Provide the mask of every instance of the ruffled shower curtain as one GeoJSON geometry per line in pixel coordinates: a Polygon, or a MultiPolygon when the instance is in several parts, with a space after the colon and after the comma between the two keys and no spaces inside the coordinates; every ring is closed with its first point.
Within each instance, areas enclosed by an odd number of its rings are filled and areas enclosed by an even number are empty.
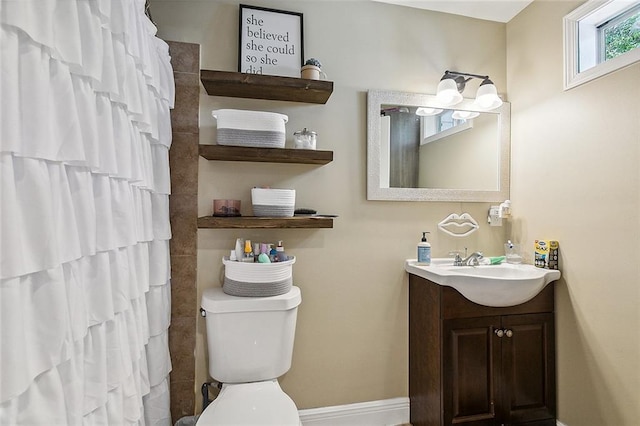
{"type": "Polygon", "coordinates": [[[156,29],[144,14],[144,0],[0,0],[0,425],[170,424],[168,375],[171,369],[168,345],[168,329],[170,320],[169,197],[170,190],[168,152],[171,141],[170,109],[174,99],[174,84],[167,44],[155,37],[156,29]]]}

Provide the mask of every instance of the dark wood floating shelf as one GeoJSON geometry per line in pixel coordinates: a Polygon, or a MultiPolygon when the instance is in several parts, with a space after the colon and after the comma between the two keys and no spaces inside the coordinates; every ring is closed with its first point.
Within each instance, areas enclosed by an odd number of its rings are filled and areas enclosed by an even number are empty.
{"type": "Polygon", "coordinates": [[[269,148],[245,147],[214,145],[205,145],[201,144],[199,147],[199,155],[208,160],[237,161],[284,163],[313,164],[318,164],[323,165],[333,161],[333,151],[303,150],[305,149],[269,148]]]}
{"type": "Polygon", "coordinates": [[[324,80],[313,80],[291,77],[272,76],[255,74],[210,70],[200,70],[201,81],[209,95],[258,99],[289,101],[320,104],[326,104],[333,90],[333,82],[324,80]]]}
{"type": "Polygon", "coordinates": [[[256,217],[252,216],[232,217],[222,217],[207,216],[198,218],[198,228],[222,229],[245,228],[333,228],[333,218],[307,216],[281,217],[256,217]]]}

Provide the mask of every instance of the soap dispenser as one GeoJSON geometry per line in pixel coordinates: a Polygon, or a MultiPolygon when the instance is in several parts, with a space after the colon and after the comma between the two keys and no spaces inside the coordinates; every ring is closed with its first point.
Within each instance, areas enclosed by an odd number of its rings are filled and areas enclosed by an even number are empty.
{"type": "Polygon", "coordinates": [[[499,209],[499,216],[500,218],[504,218],[506,219],[511,218],[511,204],[510,200],[505,200],[504,202],[500,204],[499,209]]]}
{"type": "Polygon", "coordinates": [[[418,244],[417,249],[417,264],[426,266],[430,265],[431,261],[431,244],[427,241],[426,234],[431,233],[427,231],[424,231],[421,240],[418,244]]]}

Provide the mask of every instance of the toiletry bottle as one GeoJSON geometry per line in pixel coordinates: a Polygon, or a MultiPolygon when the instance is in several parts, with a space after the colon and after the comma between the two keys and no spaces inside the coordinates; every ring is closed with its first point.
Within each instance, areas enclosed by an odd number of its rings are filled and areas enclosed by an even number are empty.
{"type": "Polygon", "coordinates": [[[425,230],[422,237],[421,242],[418,243],[417,250],[417,263],[420,265],[426,265],[424,266],[430,265],[431,259],[431,246],[429,242],[427,242],[426,234],[431,233],[425,230]]]}
{"type": "Polygon", "coordinates": [[[243,246],[243,241],[241,238],[237,238],[235,248],[236,261],[242,261],[244,255],[243,246]]]}
{"type": "Polygon", "coordinates": [[[254,243],[253,246],[253,252],[254,262],[256,262],[258,261],[258,257],[260,253],[260,243],[254,243]]]}
{"type": "Polygon", "coordinates": [[[269,255],[271,262],[276,262],[277,260],[277,252],[276,248],[273,247],[273,244],[269,244],[270,248],[269,253],[269,255]]]}
{"type": "Polygon", "coordinates": [[[254,247],[254,254],[256,259],[255,261],[259,263],[271,263],[270,256],[269,258],[268,248],[267,244],[263,243],[258,244],[254,245],[259,247],[254,247]]]}
{"type": "Polygon", "coordinates": [[[288,260],[288,256],[286,255],[285,250],[282,244],[282,241],[278,241],[278,246],[276,247],[277,255],[277,261],[279,262],[286,261],[288,260]]]}
{"type": "Polygon", "coordinates": [[[252,250],[251,240],[246,240],[245,242],[243,262],[254,262],[254,256],[252,250]]]}
{"type": "Polygon", "coordinates": [[[510,200],[505,200],[504,202],[500,204],[499,209],[499,217],[502,218],[507,218],[505,219],[511,218],[511,204],[510,200]]]}

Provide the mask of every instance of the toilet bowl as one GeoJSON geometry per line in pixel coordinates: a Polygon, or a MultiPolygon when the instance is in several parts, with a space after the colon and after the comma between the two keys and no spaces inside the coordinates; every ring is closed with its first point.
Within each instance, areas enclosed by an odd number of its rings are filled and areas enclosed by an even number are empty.
{"type": "Polygon", "coordinates": [[[297,407],[293,401],[281,388],[276,378],[290,370],[298,306],[301,302],[300,288],[293,286],[288,293],[270,297],[241,297],[225,294],[221,288],[208,289],[203,292],[201,304],[206,319],[207,341],[209,356],[209,373],[212,378],[223,384],[220,393],[201,414],[197,422],[197,426],[222,425],[300,425],[297,407]]]}
{"type": "Polygon", "coordinates": [[[205,410],[198,419],[196,426],[221,425],[263,425],[300,426],[300,421],[297,408],[294,402],[281,388],[277,380],[237,384],[224,384],[218,396],[205,410]]]}

